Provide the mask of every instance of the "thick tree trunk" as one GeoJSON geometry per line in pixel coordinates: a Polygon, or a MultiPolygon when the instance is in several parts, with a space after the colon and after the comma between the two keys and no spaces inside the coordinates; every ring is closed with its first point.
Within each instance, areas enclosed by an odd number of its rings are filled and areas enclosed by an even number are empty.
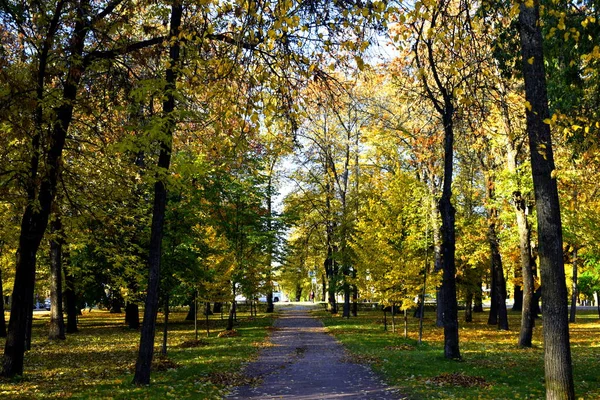
{"type": "Polygon", "coordinates": [[[129,329],[137,330],[140,326],[139,311],[139,305],[131,301],[127,303],[125,311],[125,321],[128,325],[129,329]]]}
{"type": "MultiPolygon", "coordinates": [[[[160,274],[161,246],[164,230],[164,223],[167,192],[165,178],[157,180],[154,186],[154,200],[150,241],[148,289],[145,304],[144,317],[141,332],[139,351],[133,383],[139,385],[146,385],[150,383],[150,376],[154,347],[155,330],[158,305],[160,274]]],[[[167,120],[165,124],[165,139],[162,143],[158,163],[158,168],[163,171],[168,171],[170,164],[172,145],[172,138],[175,125],[173,114],[175,107],[175,97],[173,93],[176,89],[177,71],[180,55],[180,45],[178,41],[173,41],[170,47],[170,66],[166,71],[166,85],[165,90],[166,98],[163,104],[163,115],[167,120]]],[[[183,8],[180,2],[175,1],[172,5],[170,27],[170,38],[176,38],[179,34],[183,8]]]]}
{"type": "Polygon", "coordinates": [[[569,321],[572,323],[576,322],[576,311],[578,296],[577,282],[578,278],[578,268],[577,250],[575,247],[572,253],[572,294],[569,321]]]}
{"type": "Polygon", "coordinates": [[[63,340],[66,338],[65,333],[65,326],[63,317],[62,280],[62,247],[63,243],[62,232],[62,224],[59,216],[55,215],[55,219],[52,223],[51,229],[54,236],[50,242],[50,297],[51,303],[49,333],[48,338],[51,340],[58,339],[63,340]]]}
{"type": "Polygon", "coordinates": [[[222,303],[220,302],[214,302],[213,309],[213,313],[217,314],[222,312],[222,303]]]}
{"type": "Polygon", "coordinates": [[[575,399],[574,390],[567,310],[567,293],[564,268],[561,218],[552,147],[550,128],[544,121],[550,117],[549,113],[544,66],[543,42],[539,18],[539,4],[536,0],[531,8],[526,2],[520,4],[519,24],[521,43],[523,74],[525,85],[526,100],[530,106],[526,111],[527,129],[529,138],[531,162],[537,213],[541,280],[543,284],[544,348],[546,395],[547,399],[575,399]]]}
{"type": "MultiPolygon", "coordinates": [[[[55,110],[56,116],[49,139],[46,159],[44,177],[38,177],[37,165],[32,166],[31,173],[32,181],[41,181],[36,201],[29,201],[22,218],[15,272],[15,277],[8,333],[5,345],[2,376],[11,377],[23,374],[23,366],[25,347],[24,339],[28,336],[28,324],[32,317],[36,264],[36,254],[47,226],[50,213],[56,190],[62,153],[68,129],[72,120],[73,110],[77,94],[77,90],[83,70],[80,63],[73,61],[69,68],[63,90],[63,103],[55,110]]],[[[70,45],[71,61],[79,58],[83,55],[84,40],[87,30],[84,29],[85,19],[82,8],[74,27],[70,45]]]]}
{"type": "Polygon", "coordinates": [[[321,302],[326,302],[327,294],[327,284],[325,274],[322,274],[322,291],[321,302]]]}
{"type": "Polygon", "coordinates": [[[441,253],[443,269],[443,278],[441,292],[443,311],[444,341],[444,356],[449,359],[461,359],[459,347],[458,307],[456,293],[455,238],[455,209],[451,202],[452,193],[451,188],[453,176],[453,147],[454,137],[452,117],[454,112],[451,101],[447,98],[443,118],[445,138],[444,139],[444,178],[442,194],[439,204],[439,208],[442,221],[442,232],[441,253]]]}

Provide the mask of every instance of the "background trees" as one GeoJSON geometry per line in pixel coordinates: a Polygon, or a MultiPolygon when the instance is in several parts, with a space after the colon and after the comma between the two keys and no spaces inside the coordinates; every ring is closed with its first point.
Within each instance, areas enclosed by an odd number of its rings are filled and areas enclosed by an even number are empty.
{"type": "MultiPolygon", "coordinates": [[[[373,2],[208,1],[141,4],[116,0],[106,3],[79,1],[1,3],[0,88],[0,251],[3,293],[14,292],[3,370],[6,376],[20,375],[34,296],[53,286],[55,318],[52,337],[60,337],[60,278],[64,275],[68,333],[76,330],[74,312],[85,303],[107,302],[116,312],[126,301],[130,326],[136,328],[137,305],[147,299],[145,320],[153,326],[159,299],[164,308],[196,293],[205,300],[232,301],[237,293],[249,298],[269,292],[278,278],[300,299],[315,291],[335,314],[343,301],[342,316],[351,317],[350,303],[361,298],[408,306],[422,287],[424,256],[431,248],[435,261],[432,287],[439,286],[438,319],[447,334],[446,358],[459,358],[458,302],[478,306],[483,288],[492,290],[490,321],[507,330],[506,297],[523,298],[520,346],[531,346],[536,289],[543,286],[545,310],[555,310],[557,332],[546,329],[549,358],[564,366],[559,392],[568,393],[568,327],[564,327],[564,259],[567,263],[572,305],[596,292],[597,252],[594,245],[598,229],[597,156],[598,108],[598,12],[596,2],[543,4],[541,31],[530,44],[526,23],[536,29],[535,1],[515,4],[461,1],[373,2]],[[285,213],[291,227],[285,247],[278,242],[282,228],[276,206],[278,192],[286,192],[285,213]],[[281,169],[289,169],[290,189],[274,178],[281,169]],[[539,195],[541,172],[553,196],[539,195]],[[547,218],[540,210],[553,217],[553,238],[547,238],[547,218]],[[153,190],[158,190],[159,209],[150,211],[153,190]],[[164,213],[164,240],[156,233],[164,213]],[[556,337],[561,357],[550,356],[556,337]],[[146,278],[144,268],[151,261],[155,272],[146,278]],[[562,226],[558,214],[558,194],[562,200],[562,226]],[[274,270],[277,261],[282,263],[280,278],[274,270]],[[375,57],[375,43],[386,55],[375,57]],[[161,262],[166,275],[157,272],[161,262]]],[[[147,384],[149,372],[135,381],[147,384]]],[[[151,350],[150,339],[141,348],[151,350]]]]}

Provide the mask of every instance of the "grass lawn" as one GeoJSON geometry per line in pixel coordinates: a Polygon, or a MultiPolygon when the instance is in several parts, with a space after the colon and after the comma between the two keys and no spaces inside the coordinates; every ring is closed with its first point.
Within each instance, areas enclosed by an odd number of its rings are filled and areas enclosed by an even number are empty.
{"type": "MultiPolygon", "coordinates": [[[[0,398],[23,399],[59,398],[96,399],[164,399],[168,398],[221,399],[228,385],[243,383],[245,378],[239,373],[241,364],[252,359],[263,344],[272,322],[272,316],[259,313],[257,318],[251,318],[248,313],[238,313],[237,337],[217,337],[217,333],[224,330],[226,321],[222,321],[220,315],[212,316],[210,322],[211,335],[207,339],[203,319],[199,320],[199,343],[195,343],[194,321],[184,321],[186,312],[170,313],[168,358],[159,361],[152,374],[152,384],[148,387],[136,387],[131,384],[135,363],[140,334],[127,328],[124,322],[124,314],[111,314],[105,311],[94,310],[90,313],[86,310],[80,318],[79,325],[80,332],[67,336],[66,341],[51,341],[47,340],[48,313],[34,315],[32,350],[26,353],[24,377],[16,379],[0,379],[0,398]]],[[[155,357],[160,353],[163,326],[161,322],[157,325],[155,357]]],[[[162,322],[162,314],[157,321],[162,322]]]]}
{"type": "MultiPolygon", "coordinates": [[[[396,386],[411,399],[545,399],[541,320],[536,321],[534,336],[534,347],[530,349],[519,349],[517,345],[520,323],[520,313],[510,313],[510,331],[498,331],[496,327],[487,325],[487,313],[474,314],[474,323],[460,322],[460,345],[463,361],[450,361],[443,358],[443,329],[435,326],[434,313],[425,313],[423,343],[418,345],[418,319],[408,315],[408,339],[404,338],[403,316],[396,316],[396,333],[392,333],[390,316],[388,312],[388,331],[383,331],[383,313],[379,311],[360,312],[357,318],[343,319],[320,310],[317,315],[321,318],[332,334],[342,342],[357,362],[369,363],[391,385],[396,386]]],[[[577,323],[570,325],[576,395],[577,399],[600,399],[600,323],[596,312],[578,312],[577,323]]]]}

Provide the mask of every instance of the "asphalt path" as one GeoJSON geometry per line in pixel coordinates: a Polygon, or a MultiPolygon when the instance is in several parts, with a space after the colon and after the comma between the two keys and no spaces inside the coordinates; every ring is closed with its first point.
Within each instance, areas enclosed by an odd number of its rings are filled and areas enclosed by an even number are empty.
{"type": "Polygon", "coordinates": [[[244,372],[249,377],[258,378],[260,384],[256,386],[241,386],[234,389],[227,398],[232,399],[299,399],[303,400],[324,399],[404,399],[395,389],[383,383],[375,374],[369,366],[347,362],[350,358],[342,346],[333,336],[329,335],[321,322],[310,315],[308,306],[295,306],[281,307],[280,316],[276,321],[269,340],[270,345],[262,349],[257,360],[246,365],[244,372]]]}

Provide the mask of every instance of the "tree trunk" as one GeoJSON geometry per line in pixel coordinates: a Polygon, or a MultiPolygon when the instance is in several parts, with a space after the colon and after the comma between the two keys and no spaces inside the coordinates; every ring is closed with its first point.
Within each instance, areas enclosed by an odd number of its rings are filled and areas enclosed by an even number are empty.
{"type": "MultiPolygon", "coordinates": [[[[522,311],[523,303],[523,291],[521,285],[514,284],[514,288],[513,301],[513,305],[511,309],[513,311],[522,311]]],[[[515,279],[517,278],[516,276],[515,279]]]]}
{"type": "Polygon", "coordinates": [[[445,138],[444,139],[444,178],[442,194],[439,204],[439,208],[442,221],[442,232],[441,253],[443,269],[443,278],[441,290],[441,295],[443,303],[444,345],[444,356],[449,359],[461,359],[459,343],[458,305],[456,295],[455,236],[455,209],[451,202],[451,188],[453,176],[453,147],[454,137],[452,117],[454,112],[450,99],[445,99],[445,108],[443,116],[445,138]]]}
{"type": "Polygon", "coordinates": [[[196,301],[196,292],[194,292],[194,295],[189,305],[189,310],[187,315],[186,316],[185,320],[189,321],[193,321],[195,319],[196,313],[195,307],[196,301]]]}
{"type": "MultiPolygon", "coordinates": [[[[515,303],[513,307],[513,311],[522,311],[521,320],[521,327],[519,339],[519,347],[531,347],[535,320],[534,305],[533,299],[534,293],[534,276],[535,262],[533,256],[530,242],[531,236],[531,229],[527,218],[528,210],[526,200],[519,190],[515,190],[512,195],[519,236],[519,241],[522,285],[515,289],[515,303]]],[[[509,172],[517,176],[518,172],[517,165],[517,149],[515,144],[509,110],[506,102],[503,102],[503,117],[507,134],[507,165],[509,172]]],[[[517,187],[522,186],[517,181],[517,187]]]]}
{"type": "Polygon", "coordinates": [[[140,326],[139,311],[139,305],[131,301],[127,303],[125,311],[125,321],[128,325],[129,329],[137,330],[140,326]]]}
{"type": "Polygon", "coordinates": [[[120,293],[119,290],[112,290],[111,294],[110,309],[110,313],[113,313],[118,314],[122,313],[122,307],[124,303],[123,298],[120,293]]]}
{"type": "MultiPolygon", "coordinates": [[[[164,223],[166,203],[166,182],[162,179],[158,179],[154,186],[154,200],[150,241],[148,289],[145,304],[144,317],[141,332],[139,351],[133,383],[139,385],[146,385],[150,383],[150,376],[154,347],[155,329],[158,306],[158,301],[160,274],[161,246],[164,230],[164,223]]],[[[173,114],[175,107],[175,97],[173,93],[176,89],[177,71],[180,55],[180,44],[176,40],[171,43],[169,57],[171,66],[166,71],[166,85],[165,89],[166,97],[163,103],[163,115],[167,120],[165,124],[165,139],[162,143],[158,161],[158,170],[169,171],[172,146],[172,138],[175,125],[173,114]]],[[[179,35],[183,6],[177,1],[172,4],[170,28],[170,37],[175,38],[179,35]]]]}
{"type": "Polygon", "coordinates": [[[325,274],[322,274],[322,295],[321,300],[322,302],[326,302],[327,294],[327,284],[325,274]]]}
{"type": "Polygon", "coordinates": [[[528,7],[526,3],[520,3],[519,24],[526,99],[530,107],[526,110],[527,130],[529,138],[531,162],[537,213],[541,280],[543,284],[544,348],[546,395],[547,399],[574,399],[574,392],[567,309],[567,293],[564,269],[562,232],[557,184],[554,176],[555,170],[549,124],[543,123],[549,116],[544,64],[542,31],[539,22],[539,3],[535,0],[533,7],[528,7]]]}
{"type": "MultiPolygon", "coordinates": [[[[37,201],[28,193],[29,199],[22,218],[17,254],[12,302],[7,339],[5,344],[2,376],[11,377],[23,374],[23,366],[25,347],[24,339],[28,336],[28,325],[31,320],[32,316],[36,266],[36,254],[47,226],[51,209],[55,196],[62,153],[68,129],[72,120],[73,110],[77,94],[77,90],[83,69],[80,63],[72,62],[68,70],[63,90],[63,103],[55,110],[56,115],[48,142],[44,176],[38,176],[37,166],[32,163],[31,174],[32,181],[41,181],[37,195],[37,201]]],[[[82,8],[78,8],[79,17],[73,28],[73,34],[70,41],[70,48],[71,60],[80,59],[83,53],[84,41],[87,31],[85,27],[86,20],[82,8]]]]}
{"type": "Polygon", "coordinates": [[[465,301],[466,305],[465,312],[465,322],[472,322],[473,319],[472,314],[473,294],[472,290],[467,290],[465,301]]]}
{"type": "Polygon", "coordinates": [[[164,297],[164,317],[163,332],[163,336],[161,352],[162,355],[165,356],[167,355],[167,345],[168,333],[169,311],[170,313],[169,304],[169,295],[167,292],[164,297]]]}
{"type": "Polygon", "coordinates": [[[78,316],[77,303],[77,298],[75,290],[75,281],[74,277],[70,274],[65,265],[63,265],[64,274],[65,278],[65,299],[67,315],[67,320],[66,333],[74,333],[78,332],[77,321],[78,316]]]}
{"type": "Polygon", "coordinates": [[[222,303],[220,302],[214,302],[213,307],[213,313],[217,314],[222,312],[222,303]]]}
{"type": "Polygon", "coordinates": [[[1,268],[0,270],[0,337],[6,337],[7,333],[6,327],[5,312],[5,303],[4,301],[5,297],[3,294],[3,286],[1,268]]]}
{"type": "Polygon", "coordinates": [[[482,283],[480,280],[477,284],[477,288],[474,293],[474,301],[473,312],[476,313],[481,313],[484,311],[483,308],[483,300],[482,287],[482,283]]]}
{"type": "Polygon", "coordinates": [[[527,219],[526,208],[526,204],[520,192],[513,192],[513,200],[515,204],[515,211],[519,233],[520,249],[521,273],[523,281],[522,294],[523,305],[522,303],[521,327],[519,339],[519,346],[528,348],[532,346],[533,329],[535,324],[534,295],[534,272],[535,262],[532,257],[530,241],[531,231],[527,219]]]}
{"type": "MultiPolygon", "coordinates": [[[[440,218],[440,211],[433,195],[433,189],[432,191],[431,218],[432,235],[434,247],[434,271],[438,272],[442,270],[443,266],[441,254],[441,240],[439,220],[440,218]]],[[[443,327],[443,301],[441,287],[436,287],[436,327],[443,327]]]]}
{"type": "Polygon", "coordinates": [[[236,304],[235,299],[231,304],[231,306],[229,312],[228,320],[226,328],[226,330],[233,330],[234,325],[234,321],[236,312],[236,304]]]}
{"type": "Polygon", "coordinates": [[[351,295],[350,286],[348,283],[344,283],[344,288],[343,286],[344,292],[344,296],[343,313],[342,317],[349,318],[350,318],[350,301],[351,295]]]}
{"type": "Polygon", "coordinates": [[[213,315],[213,311],[212,313],[210,302],[206,302],[205,305],[204,315],[209,316],[209,315],[213,315]]]}
{"type": "Polygon", "coordinates": [[[572,324],[576,322],[576,311],[578,296],[577,282],[578,278],[577,259],[577,250],[575,247],[572,253],[572,271],[573,275],[572,280],[572,294],[569,320],[572,324]]]}
{"type": "Polygon", "coordinates": [[[51,229],[54,236],[50,242],[50,301],[51,299],[49,334],[48,338],[51,340],[58,339],[63,340],[66,338],[65,333],[65,326],[63,316],[62,281],[62,247],[64,239],[60,236],[63,234],[61,221],[59,216],[55,215],[55,219],[52,223],[51,229]]]}
{"type": "Polygon", "coordinates": [[[358,289],[357,285],[352,285],[352,316],[357,317],[358,308],[358,304],[357,299],[358,301],[358,289]]]}
{"type": "Polygon", "coordinates": [[[269,313],[273,313],[274,311],[273,292],[272,288],[270,288],[268,293],[267,294],[267,305],[266,312],[269,313]]]}
{"type": "Polygon", "coordinates": [[[497,276],[495,269],[496,265],[492,262],[490,265],[490,307],[488,321],[488,325],[498,325],[498,311],[497,292],[498,286],[496,282],[497,276]]]}
{"type": "Polygon", "coordinates": [[[509,330],[506,302],[507,292],[506,285],[500,253],[498,240],[495,226],[495,222],[491,222],[488,229],[488,239],[490,246],[493,267],[492,269],[495,275],[496,296],[491,299],[497,304],[498,322],[498,328],[501,330],[509,330]]]}

